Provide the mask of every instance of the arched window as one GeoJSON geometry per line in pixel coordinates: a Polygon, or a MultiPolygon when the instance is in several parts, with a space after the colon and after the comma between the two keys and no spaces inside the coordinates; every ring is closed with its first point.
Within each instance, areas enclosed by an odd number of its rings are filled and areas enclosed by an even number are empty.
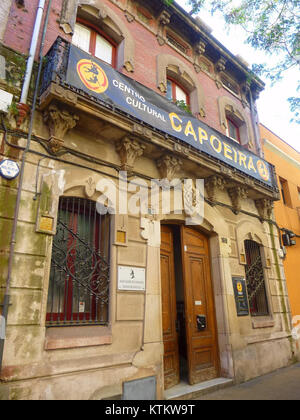
{"type": "Polygon", "coordinates": [[[198,116],[205,117],[204,92],[202,87],[194,71],[181,60],[174,56],[167,54],[159,54],[157,57],[157,85],[159,89],[169,100],[178,101],[184,100],[194,115],[198,116]]]}
{"type": "Polygon", "coordinates": [[[250,116],[243,107],[234,100],[226,96],[218,97],[219,110],[220,114],[220,122],[222,127],[226,133],[227,136],[234,140],[238,142],[243,146],[255,152],[255,140],[254,133],[251,121],[250,116]]]}
{"type": "Polygon", "coordinates": [[[98,58],[114,67],[115,67],[116,57],[116,44],[108,37],[93,26],[88,26],[81,20],[76,22],[72,39],[72,43],[76,46],[98,58]]]}
{"type": "Polygon", "coordinates": [[[173,79],[169,77],[167,80],[167,91],[166,96],[168,100],[175,102],[179,102],[183,101],[186,105],[190,105],[190,100],[189,93],[180,85],[173,79]]]}
{"type": "Polygon", "coordinates": [[[245,265],[247,287],[250,312],[252,316],[265,316],[269,315],[269,311],[267,297],[265,282],[264,272],[261,253],[261,246],[257,242],[250,240],[246,240],[245,243],[246,267],[245,265]]]}
{"type": "Polygon", "coordinates": [[[110,215],[100,215],[97,211],[95,202],[89,200],[73,197],[60,197],[56,234],[53,240],[53,245],[48,296],[46,326],[87,325],[106,325],[108,321],[108,305],[110,265],[110,215]]]}
{"type": "Polygon", "coordinates": [[[240,129],[238,123],[232,118],[228,115],[226,115],[227,129],[227,136],[231,138],[231,139],[240,143],[241,140],[240,135],[240,129]]]}

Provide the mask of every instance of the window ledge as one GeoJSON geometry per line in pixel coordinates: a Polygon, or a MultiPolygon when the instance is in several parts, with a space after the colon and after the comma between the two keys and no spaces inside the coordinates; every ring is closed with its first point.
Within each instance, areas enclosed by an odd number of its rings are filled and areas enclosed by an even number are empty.
{"type": "Polygon", "coordinates": [[[55,327],[51,328],[47,328],[46,333],[45,346],[45,350],[65,349],[85,347],[94,346],[107,345],[112,344],[112,332],[110,327],[94,326],[83,326],[81,327],[63,327],[59,328],[55,327]]]}
{"type": "Polygon", "coordinates": [[[258,319],[253,319],[252,317],[252,325],[253,329],[266,328],[270,328],[275,326],[275,320],[271,318],[263,318],[265,317],[258,319]]]}

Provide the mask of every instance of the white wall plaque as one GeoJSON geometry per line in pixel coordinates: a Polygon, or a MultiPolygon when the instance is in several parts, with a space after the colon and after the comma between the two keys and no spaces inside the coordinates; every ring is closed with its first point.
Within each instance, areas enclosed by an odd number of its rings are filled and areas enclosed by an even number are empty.
{"type": "Polygon", "coordinates": [[[143,268],[123,266],[118,266],[118,290],[137,291],[145,291],[145,280],[146,276],[145,269],[143,268]]]}

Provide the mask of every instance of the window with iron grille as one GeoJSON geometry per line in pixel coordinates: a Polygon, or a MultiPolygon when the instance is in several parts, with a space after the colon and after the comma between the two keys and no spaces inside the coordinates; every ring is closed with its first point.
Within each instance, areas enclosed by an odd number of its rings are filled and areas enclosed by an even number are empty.
{"type": "Polygon", "coordinates": [[[246,272],[246,277],[248,296],[250,310],[251,316],[264,316],[269,315],[269,311],[265,283],[264,272],[261,255],[261,248],[259,244],[251,240],[246,240],[245,243],[246,263],[247,263],[245,268],[246,272]]]}
{"type": "Polygon", "coordinates": [[[110,263],[110,215],[100,215],[97,211],[95,202],[84,199],[72,197],[60,197],[56,236],[53,240],[53,245],[47,307],[46,326],[86,325],[108,325],[108,307],[110,263]]]}

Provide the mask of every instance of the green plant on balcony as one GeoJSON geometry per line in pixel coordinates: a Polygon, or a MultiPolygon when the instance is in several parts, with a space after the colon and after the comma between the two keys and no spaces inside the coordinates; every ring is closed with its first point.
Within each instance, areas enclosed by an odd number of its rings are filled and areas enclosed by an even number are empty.
{"type": "Polygon", "coordinates": [[[186,103],[184,100],[177,100],[175,103],[179,108],[185,112],[190,113],[188,114],[192,114],[190,107],[186,103]]]}

